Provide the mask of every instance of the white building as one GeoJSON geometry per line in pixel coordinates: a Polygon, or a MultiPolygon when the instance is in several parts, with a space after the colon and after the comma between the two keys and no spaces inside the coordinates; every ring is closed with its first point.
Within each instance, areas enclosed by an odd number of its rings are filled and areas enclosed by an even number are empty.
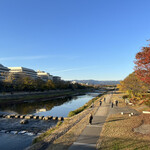
{"type": "Polygon", "coordinates": [[[53,80],[53,76],[48,73],[47,73],[43,71],[38,70],[37,72],[37,76],[40,78],[44,81],[53,80]]]}
{"type": "Polygon", "coordinates": [[[7,67],[11,70],[9,72],[17,75],[21,75],[20,74],[28,76],[34,79],[38,78],[37,77],[37,73],[33,70],[28,68],[20,67],[7,67]]]}
{"type": "Polygon", "coordinates": [[[1,64],[0,65],[0,81],[4,80],[5,79],[5,75],[2,74],[9,73],[9,69],[1,64]]]}

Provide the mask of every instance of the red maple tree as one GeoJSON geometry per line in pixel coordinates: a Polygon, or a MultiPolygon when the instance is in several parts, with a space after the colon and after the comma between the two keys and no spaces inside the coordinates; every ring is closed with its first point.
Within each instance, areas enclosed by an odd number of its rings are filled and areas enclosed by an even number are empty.
{"type": "Polygon", "coordinates": [[[142,51],[137,53],[135,59],[136,57],[136,61],[134,62],[136,66],[135,67],[135,71],[138,77],[144,82],[150,85],[150,44],[148,47],[144,47],[140,50],[142,51]]]}

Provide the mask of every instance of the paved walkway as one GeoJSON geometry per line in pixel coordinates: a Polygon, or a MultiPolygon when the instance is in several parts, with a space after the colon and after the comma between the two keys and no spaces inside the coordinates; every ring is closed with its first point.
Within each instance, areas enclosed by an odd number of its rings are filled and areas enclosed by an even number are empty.
{"type": "Polygon", "coordinates": [[[108,94],[106,98],[106,102],[103,102],[101,106],[99,108],[95,115],[93,116],[93,120],[92,125],[87,125],[86,127],[76,141],[72,145],[69,149],[70,150],[96,150],[96,145],[98,138],[99,140],[100,133],[102,129],[103,124],[104,124],[107,117],[109,113],[110,107],[110,103],[109,103],[111,98],[111,94],[108,94]]]}

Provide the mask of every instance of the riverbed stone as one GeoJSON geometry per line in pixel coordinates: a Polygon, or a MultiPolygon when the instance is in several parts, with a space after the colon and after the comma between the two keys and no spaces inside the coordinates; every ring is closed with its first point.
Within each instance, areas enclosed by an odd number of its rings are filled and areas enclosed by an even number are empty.
{"type": "Polygon", "coordinates": [[[15,118],[15,114],[11,114],[10,116],[11,118],[15,118]]]}
{"type": "Polygon", "coordinates": [[[38,116],[34,116],[33,119],[38,119],[40,117],[38,116]]]}
{"type": "Polygon", "coordinates": [[[48,117],[50,121],[53,117],[54,116],[48,116],[48,117]]]}
{"type": "Polygon", "coordinates": [[[41,121],[44,117],[45,116],[39,116],[39,118],[41,121]]]}
{"type": "Polygon", "coordinates": [[[58,120],[58,117],[53,117],[53,120],[58,120]]]}
{"type": "Polygon", "coordinates": [[[20,121],[20,124],[27,124],[28,122],[28,120],[26,119],[24,119],[20,121]]]}
{"type": "Polygon", "coordinates": [[[6,118],[7,115],[5,114],[4,113],[3,118],[6,118]]]}
{"type": "Polygon", "coordinates": [[[23,115],[20,116],[21,119],[26,117],[23,115]]]}
{"type": "Polygon", "coordinates": [[[4,118],[6,118],[10,119],[11,117],[12,116],[8,115],[4,118]]]}
{"type": "Polygon", "coordinates": [[[10,131],[11,134],[17,134],[19,132],[15,131],[10,131]]]}
{"type": "Polygon", "coordinates": [[[8,131],[6,130],[0,130],[0,133],[6,133],[8,131]]]}
{"type": "Polygon", "coordinates": [[[44,117],[43,120],[48,120],[49,118],[48,117],[44,117]]]}
{"type": "Polygon", "coordinates": [[[22,131],[18,132],[18,134],[25,134],[27,132],[25,131],[22,131]]]}
{"type": "Polygon", "coordinates": [[[29,115],[25,116],[25,119],[31,119],[31,117],[32,116],[29,115]]]}
{"type": "Polygon", "coordinates": [[[20,115],[15,115],[15,118],[20,118],[20,115]]]}
{"type": "Polygon", "coordinates": [[[59,117],[58,120],[60,121],[64,120],[63,117],[59,117]]]}

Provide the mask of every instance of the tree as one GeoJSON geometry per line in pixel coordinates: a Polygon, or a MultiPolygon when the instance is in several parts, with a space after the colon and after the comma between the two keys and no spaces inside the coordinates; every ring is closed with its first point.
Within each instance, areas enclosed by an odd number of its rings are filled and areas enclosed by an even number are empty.
{"type": "Polygon", "coordinates": [[[48,90],[55,89],[55,86],[52,80],[48,80],[46,83],[46,86],[48,90]]]}
{"type": "Polygon", "coordinates": [[[135,96],[141,93],[147,92],[148,90],[148,86],[136,76],[135,72],[132,73],[128,76],[122,81],[121,82],[119,87],[120,89],[128,92],[130,96],[135,96]]]}
{"type": "Polygon", "coordinates": [[[136,59],[135,64],[136,64],[135,69],[135,71],[138,77],[144,82],[150,85],[150,45],[147,47],[143,47],[140,53],[139,51],[136,55],[136,59]]]}

